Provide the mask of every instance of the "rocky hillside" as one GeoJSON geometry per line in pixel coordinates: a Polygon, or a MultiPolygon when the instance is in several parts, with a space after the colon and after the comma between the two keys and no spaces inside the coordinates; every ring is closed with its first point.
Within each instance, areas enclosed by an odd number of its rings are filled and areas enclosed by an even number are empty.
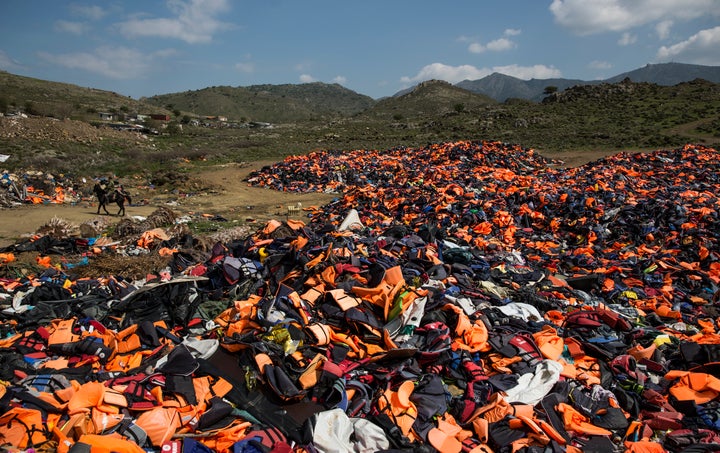
{"type": "Polygon", "coordinates": [[[131,137],[140,140],[143,136],[139,134],[133,134],[108,128],[99,128],[87,122],[67,119],[63,120],[44,117],[2,117],[0,121],[0,140],[6,141],[19,140],[25,140],[29,142],[60,143],[71,141],[89,145],[96,144],[102,141],[113,138],[123,140],[131,137]]]}
{"type": "Polygon", "coordinates": [[[481,94],[486,95],[498,101],[503,102],[509,99],[524,99],[540,103],[547,95],[546,89],[561,91],[576,86],[594,85],[602,83],[611,84],[620,82],[626,78],[637,83],[644,82],[664,86],[671,86],[699,79],[714,83],[720,83],[720,66],[708,66],[677,63],[663,63],[661,64],[652,64],[602,80],[585,80],[558,78],[548,79],[536,79],[524,80],[504,74],[494,73],[481,79],[460,81],[456,86],[481,94]]]}
{"type": "Polygon", "coordinates": [[[64,83],[49,81],[16,75],[0,70],[0,113],[21,112],[32,115],[53,117],[61,119],[67,118],[82,119],[88,121],[97,120],[100,112],[131,114],[144,113],[169,113],[164,107],[148,104],[114,92],[64,83]]]}
{"type": "Polygon", "coordinates": [[[127,159],[135,159],[140,155],[147,155],[153,152],[155,145],[152,138],[140,133],[116,130],[108,127],[97,127],[85,121],[66,119],[62,120],[46,117],[33,117],[15,116],[13,117],[0,117],[0,154],[10,156],[1,168],[18,169],[35,169],[49,171],[69,172],[90,169],[113,172],[113,168],[124,170],[125,164],[118,163],[127,159]]]}
{"type": "Polygon", "coordinates": [[[192,113],[203,116],[225,116],[235,121],[284,122],[300,121],[352,115],[372,107],[374,103],[372,98],[356,93],[337,84],[316,83],[273,85],[257,85],[245,87],[220,86],[191,91],[153,96],[142,100],[158,107],[192,113]]]}

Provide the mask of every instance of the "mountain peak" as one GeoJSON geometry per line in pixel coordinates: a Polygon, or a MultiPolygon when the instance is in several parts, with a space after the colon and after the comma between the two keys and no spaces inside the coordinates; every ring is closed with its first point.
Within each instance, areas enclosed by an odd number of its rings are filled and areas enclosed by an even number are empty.
{"type": "Polygon", "coordinates": [[[540,102],[546,95],[546,88],[551,86],[557,91],[562,91],[568,88],[579,85],[594,85],[602,83],[617,83],[627,79],[633,82],[647,82],[659,85],[670,86],[685,82],[701,79],[720,84],[720,66],[706,66],[672,62],[666,63],[648,64],[632,71],[623,73],[607,79],[587,81],[583,80],[558,78],[552,79],[538,79],[524,80],[511,76],[496,72],[477,80],[464,80],[456,84],[456,86],[478,93],[483,94],[501,102],[511,98],[525,99],[540,102]]]}

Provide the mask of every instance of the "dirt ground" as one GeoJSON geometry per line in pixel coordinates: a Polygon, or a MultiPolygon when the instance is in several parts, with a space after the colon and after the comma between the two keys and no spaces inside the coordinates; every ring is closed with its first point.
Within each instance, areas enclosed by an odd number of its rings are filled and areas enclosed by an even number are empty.
{"type": "MultiPolygon", "coordinates": [[[[189,195],[179,194],[162,194],[125,185],[125,189],[133,195],[133,205],[126,207],[126,216],[135,217],[146,217],[161,206],[168,207],[180,217],[185,215],[196,216],[221,216],[228,220],[228,226],[256,223],[260,224],[271,218],[285,218],[288,214],[287,207],[302,203],[303,208],[323,205],[333,200],[337,194],[306,194],[286,193],[248,186],[243,180],[250,172],[273,162],[254,162],[250,164],[238,165],[225,165],[207,169],[195,176],[207,183],[201,185],[214,188],[206,192],[189,195]]],[[[14,208],[0,210],[0,246],[7,246],[24,237],[30,236],[55,217],[77,225],[97,218],[97,201],[80,201],[74,205],[66,204],[24,205],[14,208]]],[[[104,216],[112,222],[119,222],[122,218],[116,215],[104,216]]],[[[117,211],[117,206],[113,204],[107,208],[114,215],[117,211]]],[[[289,217],[302,220],[303,212],[289,217]]]]}

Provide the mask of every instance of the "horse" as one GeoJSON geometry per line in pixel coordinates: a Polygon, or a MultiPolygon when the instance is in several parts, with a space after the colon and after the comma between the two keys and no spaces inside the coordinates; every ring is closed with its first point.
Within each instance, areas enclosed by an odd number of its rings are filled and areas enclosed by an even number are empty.
{"type": "Polygon", "coordinates": [[[97,214],[100,214],[100,210],[103,209],[106,215],[110,215],[107,209],[107,205],[110,203],[116,203],[119,209],[117,215],[120,216],[125,216],[125,202],[131,205],[131,198],[128,194],[124,194],[116,190],[112,190],[109,194],[99,183],[96,183],[93,188],[94,193],[98,199],[99,205],[98,204],[97,214]]]}

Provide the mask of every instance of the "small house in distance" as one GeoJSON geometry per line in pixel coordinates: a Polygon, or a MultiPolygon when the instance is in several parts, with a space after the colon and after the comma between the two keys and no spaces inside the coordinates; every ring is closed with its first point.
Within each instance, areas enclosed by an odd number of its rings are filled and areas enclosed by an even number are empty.
{"type": "Polygon", "coordinates": [[[205,116],[206,121],[221,122],[227,122],[228,120],[226,116],[205,116]]]}
{"type": "Polygon", "coordinates": [[[150,118],[161,121],[170,121],[170,115],[168,114],[149,114],[150,118]]]}

